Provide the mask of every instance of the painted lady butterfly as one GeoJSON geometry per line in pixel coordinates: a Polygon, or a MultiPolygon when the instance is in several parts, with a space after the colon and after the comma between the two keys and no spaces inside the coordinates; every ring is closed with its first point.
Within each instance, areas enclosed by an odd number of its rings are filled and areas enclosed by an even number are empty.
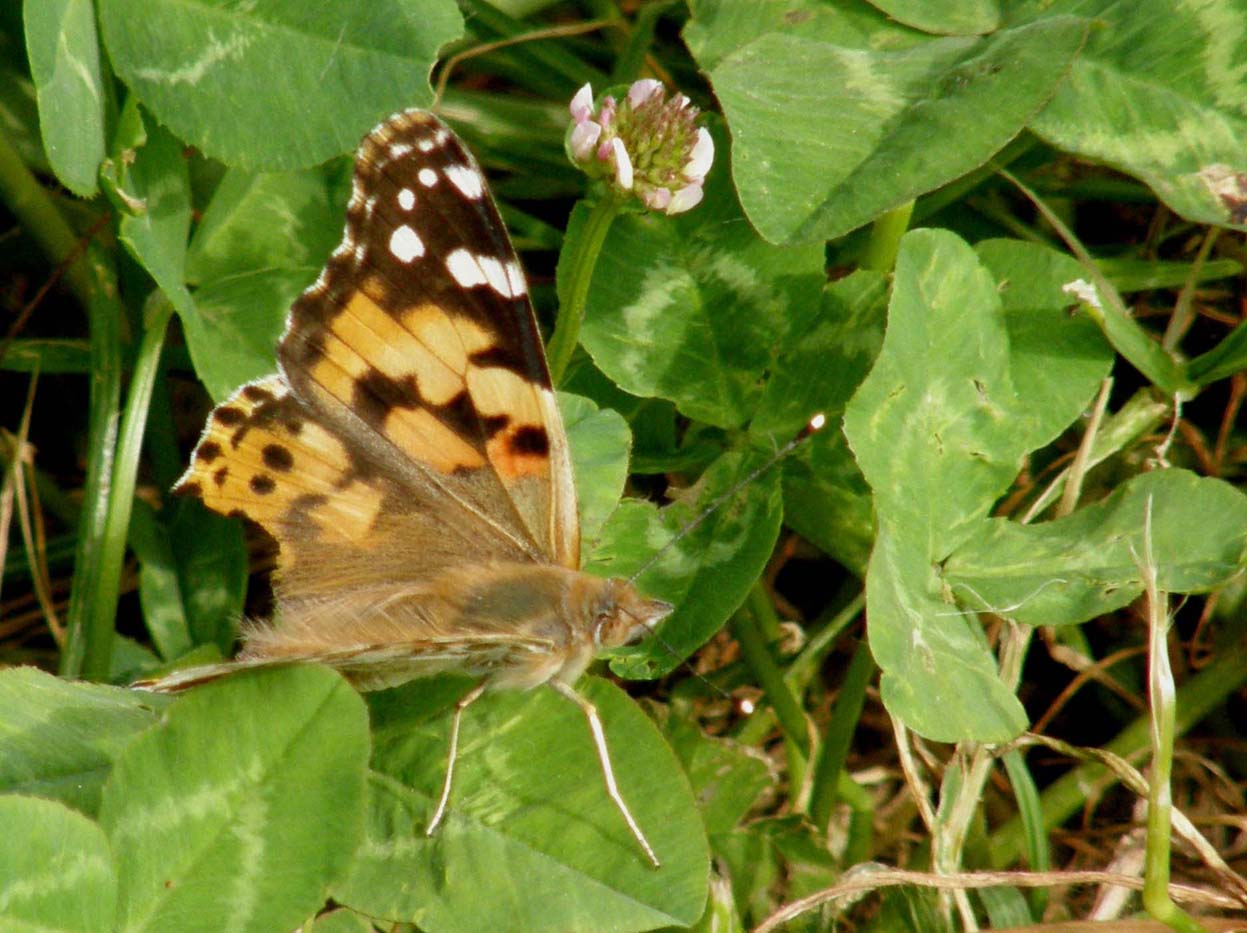
{"type": "Polygon", "coordinates": [[[180,671],[141,687],[177,691],[241,668],[309,660],[333,666],[361,689],[376,689],[443,672],[467,673],[481,680],[456,706],[445,784],[429,832],[439,823],[449,798],[461,714],[484,690],[549,685],[578,704],[588,719],[611,797],[651,862],[659,861],[617,790],[595,707],[571,687],[600,650],[629,642],[649,631],[672,610],[668,604],[642,597],[629,582],[581,573],[578,520],[568,447],[523,274],[480,169],[448,127],[427,112],[406,111],[377,126],[360,144],[343,239],[316,282],[293,305],[278,349],[279,373],[243,387],[214,410],[176,492],[198,495],[212,510],[256,520],[280,546],[274,621],[245,627],[243,652],[236,662],[180,671]]]}

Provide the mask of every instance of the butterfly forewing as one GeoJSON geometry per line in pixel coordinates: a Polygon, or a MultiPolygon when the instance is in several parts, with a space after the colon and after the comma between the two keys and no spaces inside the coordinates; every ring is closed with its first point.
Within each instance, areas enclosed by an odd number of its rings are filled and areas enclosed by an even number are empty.
{"type": "Polygon", "coordinates": [[[578,567],[578,535],[568,452],[522,272],[477,164],[442,123],[427,113],[410,111],[381,124],[360,146],[343,240],[316,283],[295,302],[278,354],[284,373],[297,396],[407,494],[409,507],[420,511],[430,501],[448,499],[462,509],[461,522],[527,559],[578,567]]]}

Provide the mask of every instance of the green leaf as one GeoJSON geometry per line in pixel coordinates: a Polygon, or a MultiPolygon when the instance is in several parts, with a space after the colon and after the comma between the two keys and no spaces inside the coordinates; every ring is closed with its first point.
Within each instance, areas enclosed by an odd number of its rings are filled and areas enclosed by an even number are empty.
{"type": "Polygon", "coordinates": [[[315,277],[317,269],[303,267],[267,269],[214,280],[197,291],[194,310],[181,318],[196,372],[216,402],[222,401],[240,385],[276,371],[275,349],[291,304],[315,277]]]}
{"type": "Polygon", "coordinates": [[[860,577],[864,576],[874,538],[874,516],[871,490],[854,459],[839,425],[833,423],[807,441],[785,460],[783,467],[784,520],[787,525],[860,577]]]}
{"type": "Polygon", "coordinates": [[[100,819],[118,858],[121,899],[117,928],[127,930],[216,929],[292,929],[321,907],[330,882],[346,868],[361,834],[368,741],[367,718],[363,703],[338,675],[320,667],[298,666],[242,674],[201,687],[174,703],[161,725],[133,741],[118,761],[105,787],[100,819]]]}
{"type": "Polygon", "coordinates": [[[765,238],[774,242],[809,242],[838,237],[979,167],[1011,140],[1053,93],[1085,37],[1085,21],[1070,17],[1055,17],[979,39],[936,38],[904,50],[865,50],[780,34],[765,35],[717,64],[710,76],[734,137],[732,172],[747,216],[765,238]]]}
{"type": "Polygon", "coordinates": [[[1185,368],[1187,377],[1202,386],[1230,376],[1247,369],[1247,323],[1238,326],[1214,348],[1190,361],[1185,368]]]}
{"type": "Polygon", "coordinates": [[[632,438],[627,422],[616,412],[610,409],[601,409],[589,399],[560,391],[558,401],[570,445],[579,512],[582,548],[589,551],[607,518],[618,505],[627,477],[632,438]]]}
{"type": "Polygon", "coordinates": [[[274,269],[305,269],[319,266],[337,242],[342,227],[342,205],[333,203],[322,171],[267,173],[227,170],[207,206],[190,245],[187,260],[187,278],[202,285],[216,279],[274,269]]]}
{"type": "Polygon", "coordinates": [[[194,500],[181,500],[175,509],[169,530],[187,618],[195,644],[213,643],[225,655],[231,654],[244,604],[249,567],[242,526],[239,521],[218,515],[194,500]]]}
{"type": "Polygon", "coordinates": [[[43,0],[23,5],[27,60],[36,87],[43,147],[58,180],[80,197],[92,197],[98,190],[98,172],[105,155],[105,127],[108,93],[101,70],[94,5],[88,0],[43,0]]]}
{"type": "Polygon", "coordinates": [[[722,502],[724,496],[765,462],[771,452],[756,450],[745,453],[730,451],[719,458],[691,490],[661,510],[639,500],[625,500],[607,522],[597,545],[585,562],[585,569],[603,576],[630,577],[662,553],[640,576],[638,584],[644,593],[669,601],[677,608],[658,630],[662,640],[652,639],[634,648],[618,649],[611,666],[615,673],[628,679],[651,679],[668,673],[689,653],[709,639],[741,604],[772,554],[782,517],[777,471],[773,468],[748,482],[722,502]],[[691,524],[701,518],[701,523],[690,531],[691,524]]]}
{"type": "Polygon", "coordinates": [[[59,803],[35,798],[4,795],[0,800],[0,826],[5,827],[0,842],[0,926],[12,933],[47,931],[92,933],[112,928],[117,895],[117,878],[107,840],[97,824],[59,803]]]}
{"type": "Polygon", "coordinates": [[[922,888],[894,887],[884,890],[881,900],[877,929],[897,933],[954,933],[958,928],[950,919],[948,913],[941,909],[934,891],[922,888]]]}
{"type": "Polygon", "coordinates": [[[1050,522],[1024,526],[1005,519],[990,519],[944,564],[944,578],[959,598],[978,609],[988,609],[1034,625],[1074,624],[1127,605],[1143,592],[1138,563],[1144,551],[1144,516],[1150,500],[1152,513],[1152,547],[1159,589],[1170,592],[1203,592],[1222,584],[1247,566],[1247,497],[1227,483],[1173,468],[1136,476],[1101,502],[1050,522]]]}
{"type": "Polygon", "coordinates": [[[931,33],[946,35],[973,35],[991,32],[998,28],[1001,18],[1001,12],[997,0],[871,0],[872,5],[900,23],[931,33]]]}
{"type": "Polygon", "coordinates": [[[1225,258],[1211,259],[1199,264],[1185,262],[1124,258],[1096,258],[1096,264],[1100,270],[1119,292],[1124,294],[1157,289],[1185,287],[1189,282],[1200,284],[1236,277],[1243,272],[1243,264],[1237,260],[1225,258]]]}
{"type": "Polygon", "coordinates": [[[1034,425],[1023,441],[1033,449],[1051,441],[1080,416],[1114,363],[1114,353],[1098,326],[1084,314],[1069,315],[1070,297],[1061,286],[1081,276],[1081,268],[1075,260],[1045,246],[1021,241],[1000,239],[981,242],[974,247],[980,261],[998,282],[1009,347],[1009,369],[1018,398],[1026,405],[1029,422],[1034,425]]]}
{"type": "Polygon", "coordinates": [[[857,574],[864,573],[874,535],[871,493],[848,449],[838,425],[844,408],[877,357],[883,338],[889,281],[878,272],[859,270],[825,287],[819,315],[807,332],[792,340],[777,362],[749,428],[752,433],[784,440],[804,426],[815,412],[826,416],[828,425],[784,460],[782,467],[785,523],[857,574]]]}
{"type": "Polygon", "coordinates": [[[34,668],[22,667],[0,671],[0,707],[6,712],[0,719],[0,792],[35,795],[59,800],[91,816],[98,810],[101,788],[114,762],[130,739],[156,721],[151,706],[160,704],[161,698],[148,697],[115,688],[61,680],[34,668]]]}
{"type": "Polygon", "coordinates": [[[1242,142],[1247,133],[1247,117],[1241,105],[1247,94],[1247,79],[1240,66],[1244,51],[1242,24],[1247,8],[1241,0],[1210,0],[1195,5],[1164,0],[1139,0],[1125,5],[1115,0],[1060,0],[1054,3],[1032,1],[1021,6],[1020,15],[1044,17],[1070,10],[1096,21],[1085,48],[1047,108],[1034,120],[1033,130],[1060,149],[1103,162],[1143,180],[1175,211],[1189,220],[1245,228],[1235,204],[1241,202],[1241,173],[1247,172],[1247,159],[1242,142]]]}
{"type": "Polygon", "coordinates": [[[127,542],[139,562],[139,592],[144,621],[153,644],[165,661],[178,658],[192,648],[192,639],[171,539],[168,531],[150,505],[135,497],[127,542]]]}
{"type": "MultiPolygon", "coordinates": [[[[25,164],[35,173],[49,173],[51,169],[40,130],[36,90],[27,69],[20,69],[11,62],[6,65],[0,65],[0,112],[4,115],[6,126],[6,139],[25,164]]],[[[20,12],[15,5],[8,8],[15,14],[20,12]]],[[[14,26],[20,27],[14,19],[14,26]]],[[[9,30],[10,35],[17,30],[9,30]]]]}
{"type": "Polygon", "coordinates": [[[708,71],[729,54],[763,35],[775,33],[864,49],[875,46],[893,48],[904,47],[923,40],[922,35],[900,24],[864,3],[831,5],[822,0],[753,0],[745,4],[738,0],[692,0],[689,4],[691,16],[683,31],[683,37],[702,70],[708,71]]]}
{"type": "Polygon", "coordinates": [[[111,164],[121,168],[115,182],[127,197],[119,224],[119,236],[131,254],[147,271],[180,314],[189,314],[194,304],[185,286],[185,259],[191,216],[191,200],[188,171],[181,145],[162,127],[143,118],[140,112],[131,112],[131,119],[143,125],[142,136],[132,148],[126,143],[127,151],[114,159],[111,164]]]}
{"type": "Polygon", "coordinates": [[[599,708],[620,791],[664,864],[657,871],[649,865],[608,796],[583,714],[572,704],[549,689],[485,694],[464,716],[452,795],[444,822],[431,838],[424,834],[445,774],[450,708],[468,686],[463,680],[440,678],[374,696],[375,752],[368,836],[349,878],[332,891],[335,900],[372,916],[413,922],[430,932],[496,929],[553,930],[637,930],[692,923],[702,911],[709,865],[705,836],[687,780],[654,725],[624,693],[605,681],[587,677],[578,687],[599,708]]]}
{"type": "Polygon", "coordinates": [[[764,391],[749,430],[757,435],[790,436],[803,427],[814,413],[822,412],[830,422],[838,420],[845,406],[873,364],[883,340],[889,284],[886,276],[870,270],[859,270],[824,287],[818,315],[807,330],[791,340],[780,355],[764,391]]]}
{"type": "Polygon", "coordinates": [[[716,837],[714,841],[715,858],[731,881],[735,900],[742,912],[757,919],[769,916],[775,909],[774,897],[775,886],[782,883],[782,874],[789,866],[781,866],[770,837],[773,820],[758,820],[738,829],[733,833],[716,837]]]}
{"type": "MultiPolygon", "coordinates": [[[[759,399],[762,374],[772,365],[776,352],[815,315],[824,278],[822,244],[793,248],[774,247],[759,239],[740,213],[723,168],[715,166],[703,206],[674,218],[652,214],[619,216],[609,232],[593,275],[580,341],[600,369],[624,390],[638,396],[670,398],[686,416],[717,426],[736,427],[748,420],[759,399]]],[[[573,255],[587,210],[582,204],[574,214],[564,246],[564,255],[573,255]]],[[[727,151],[720,136],[718,152],[727,151]]]]}
{"type": "MultiPolygon", "coordinates": [[[[1018,392],[1014,369],[1033,382],[1045,363],[1040,355],[1013,351],[997,284],[965,243],[946,231],[916,230],[901,240],[884,344],[875,366],[846,409],[845,432],[873,493],[879,530],[867,575],[868,629],[871,649],[884,672],[880,688],[888,708],[914,730],[933,739],[1003,741],[1026,726],[1021,706],[997,677],[994,661],[979,631],[942,596],[931,567],[972,534],[1017,473],[1022,455],[1053,436],[1058,426],[1018,392]]],[[[1085,385],[1067,392],[1085,404],[1097,382],[1084,373],[1085,385]]]]}
{"type": "Polygon", "coordinates": [[[732,832],[747,814],[762,792],[772,784],[771,771],[765,758],[752,749],[738,745],[730,740],[706,736],[688,715],[675,712],[666,721],[667,737],[692,785],[707,833],[711,835],[732,832]]]}
{"type": "Polygon", "coordinates": [[[387,113],[431,100],[424,81],[441,46],[462,34],[462,20],[452,0],[387,0],[362,6],[350,0],[326,0],[311,6],[296,0],[276,0],[242,5],[211,0],[100,0],[100,22],[110,61],[120,77],[165,126],[209,156],[231,165],[259,170],[307,167],[354,148],[366,131],[387,113]]]}
{"type": "Polygon", "coordinates": [[[991,928],[1002,929],[1013,927],[1023,927],[1036,922],[1036,917],[1032,914],[1025,897],[1018,888],[1016,887],[981,888],[975,892],[987,913],[991,928]]]}
{"type": "Polygon", "coordinates": [[[867,623],[870,649],[881,669],[880,693],[887,709],[917,733],[935,741],[954,742],[960,741],[1005,742],[1015,737],[1026,728],[1027,718],[1020,703],[998,678],[995,662],[977,622],[943,597],[929,559],[912,535],[894,530],[881,519],[866,578],[867,623]]]}
{"type": "Polygon", "coordinates": [[[345,908],[340,908],[317,916],[311,923],[309,928],[306,924],[300,930],[306,930],[310,933],[375,933],[375,928],[369,919],[360,914],[345,908]]]}
{"type": "Polygon", "coordinates": [[[875,366],[850,403],[845,415],[845,432],[873,492],[879,516],[905,528],[935,560],[946,556],[975,526],[1016,475],[1021,456],[1052,436],[1050,426],[1018,392],[1014,382],[1010,344],[997,284],[964,242],[944,230],[914,230],[904,237],[898,257],[885,342],[875,366]]]}

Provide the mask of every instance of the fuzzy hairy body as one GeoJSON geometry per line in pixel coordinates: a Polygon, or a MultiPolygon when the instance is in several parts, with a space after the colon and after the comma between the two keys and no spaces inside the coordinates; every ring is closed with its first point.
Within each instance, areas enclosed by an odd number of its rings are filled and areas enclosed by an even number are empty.
{"type": "Polygon", "coordinates": [[[653,612],[652,601],[643,600],[626,581],[608,580],[564,567],[519,562],[464,566],[415,581],[378,581],[366,587],[295,588],[297,595],[280,599],[276,623],[251,625],[244,633],[243,663],[320,659],[342,671],[359,689],[369,690],[395,686],[412,679],[452,671],[486,679],[489,688],[527,689],[557,679],[570,685],[578,679],[600,649],[623,644],[644,630],[643,620],[653,612]]]}

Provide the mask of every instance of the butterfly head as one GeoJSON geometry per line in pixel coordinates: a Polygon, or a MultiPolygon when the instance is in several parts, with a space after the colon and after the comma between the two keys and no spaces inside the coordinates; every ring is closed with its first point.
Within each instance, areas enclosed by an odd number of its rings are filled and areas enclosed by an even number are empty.
{"type": "Polygon", "coordinates": [[[665,601],[648,598],[639,593],[633,584],[626,580],[615,578],[606,580],[591,605],[591,621],[594,644],[599,648],[612,648],[631,643],[650,633],[673,611],[674,607],[665,601]]]}

